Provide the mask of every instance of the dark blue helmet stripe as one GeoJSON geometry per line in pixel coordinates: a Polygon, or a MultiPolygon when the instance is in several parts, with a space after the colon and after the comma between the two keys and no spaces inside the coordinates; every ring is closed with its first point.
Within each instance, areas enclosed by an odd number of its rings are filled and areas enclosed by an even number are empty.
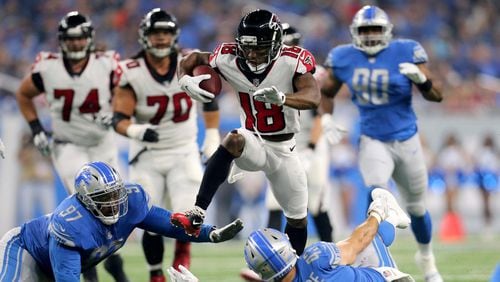
{"type": "Polygon", "coordinates": [[[256,249],[264,258],[273,269],[276,273],[280,271],[287,266],[286,262],[282,259],[280,255],[276,254],[273,250],[273,248],[269,241],[267,240],[262,232],[258,231],[253,234],[250,239],[252,243],[256,248],[256,249]]]}
{"type": "Polygon", "coordinates": [[[369,8],[365,10],[364,15],[365,18],[371,20],[375,17],[376,11],[375,7],[374,6],[370,6],[369,8]]]}
{"type": "Polygon", "coordinates": [[[99,174],[103,176],[106,182],[107,183],[111,183],[116,181],[115,174],[109,165],[106,164],[102,162],[93,162],[89,165],[93,167],[99,172],[99,174]]]}

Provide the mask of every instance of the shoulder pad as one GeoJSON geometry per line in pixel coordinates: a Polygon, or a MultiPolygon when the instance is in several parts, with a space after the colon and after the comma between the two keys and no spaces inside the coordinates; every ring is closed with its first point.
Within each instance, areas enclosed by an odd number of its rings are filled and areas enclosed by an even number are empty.
{"type": "Polygon", "coordinates": [[[303,73],[309,72],[314,73],[315,71],[316,66],[316,62],[314,57],[308,50],[301,48],[301,51],[299,55],[297,68],[296,71],[298,73],[305,74],[303,73]]]}
{"type": "Polygon", "coordinates": [[[31,72],[33,73],[40,72],[46,69],[47,68],[47,64],[60,58],[61,54],[57,53],[47,52],[43,52],[43,51],[38,53],[36,57],[34,62],[31,67],[31,72]]]}

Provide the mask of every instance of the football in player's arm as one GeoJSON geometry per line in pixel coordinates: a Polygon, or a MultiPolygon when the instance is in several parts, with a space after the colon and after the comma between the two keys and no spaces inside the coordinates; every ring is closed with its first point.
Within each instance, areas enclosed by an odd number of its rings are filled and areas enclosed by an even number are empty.
{"type": "Polygon", "coordinates": [[[283,46],[282,41],[282,27],[277,15],[265,10],[255,10],[244,16],[238,25],[236,43],[222,43],[212,53],[204,52],[193,52],[181,61],[178,72],[179,84],[193,99],[203,102],[211,101],[214,95],[199,87],[200,79],[191,73],[197,65],[210,65],[232,86],[240,104],[240,118],[243,127],[232,130],[224,139],[208,163],[194,207],[186,212],[174,214],[172,220],[191,234],[197,234],[199,224],[203,222],[204,214],[219,186],[230,174],[231,166],[234,160],[233,171],[237,168],[250,171],[263,171],[271,183],[273,191],[287,218],[286,233],[290,235],[290,241],[299,254],[303,251],[307,238],[307,184],[305,172],[295,149],[296,143],[294,136],[300,129],[299,110],[316,108],[320,100],[319,88],[313,76],[315,69],[315,60],[310,52],[298,46],[283,46]]]}
{"type": "Polygon", "coordinates": [[[131,233],[136,227],[165,236],[187,241],[217,243],[231,239],[244,227],[239,219],[219,229],[211,225],[202,225],[199,237],[187,236],[183,229],[173,226],[169,221],[171,212],[150,204],[148,195],[139,184],[124,184],[118,172],[108,164],[101,162],[91,162],[83,166],[75,177],[76,193],[63,200],[52,213],[32,220],[7,232],[0,241],[0,281],[7,281],[80,281],[80,273],[95,265],[121,248],[131,233]]]}
{"type": "Polygon", "coordinates": [[[321,112],[325,113],[322,119],[324,135],[338,135],[338,130],[334,125],[331,115],[333,108],[333,99],[344,82],[348,86],[353,100],[360,112],[360,142],[359,165],[364,182],[367,187],[375,185],[387,187],[390,177],[394,179],[400,191],[412,220],[412,230],[418,243],[417,262],[424,273],[426,282],[441,282],[442,278],[437,270],[431,244],[432,228],[430,215],[426,208],[425,199],[427,188],[427,171],[418,132],[415,113],[412,107],[412,86],[415,84],[425,99],[434,102],[440,102],[442,98],[439,81],[434,78],[426,66],[428,59],[426,52],[418,42],[408,39],[392,39],[392,26],[386,13],[380,8],[373,6],[365,6],[356,13],[351,24],[352,43],[334,47],[330,52],[325,64],[328,69],[329,75],[322,86],[321,112]]]}

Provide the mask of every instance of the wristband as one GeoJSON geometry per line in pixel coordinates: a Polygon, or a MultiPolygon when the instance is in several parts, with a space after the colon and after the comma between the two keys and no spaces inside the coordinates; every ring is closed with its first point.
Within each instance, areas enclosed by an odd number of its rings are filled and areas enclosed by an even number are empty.
{"type": "Polygon", "coordinates": [[[29,122],[29,125],[32,131],[33,136],[34,135],[38,135],[37,134],[44,131],[44,129],[40,122],[38,118],[29,122]]]}
{"type": "Polygon", "coordinates": [[[416,85],[418,89],[422,92],[429,92],[432,88],[433,85],[431,80],[429,79],[428,78],[425,82],[416,85]]]}

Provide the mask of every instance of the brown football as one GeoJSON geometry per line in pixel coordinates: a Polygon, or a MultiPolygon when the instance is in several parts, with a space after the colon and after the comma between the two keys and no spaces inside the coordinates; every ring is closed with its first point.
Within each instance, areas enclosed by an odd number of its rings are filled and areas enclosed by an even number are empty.
{"type": "Polygon", "coordinates": [[[210,74],[212,78],[204,80],[200,82],[200,88],[201,88],[209,92],[214,94],[216,96],[220,94],[222,85],[221,82],[219,75],[214,69],[207,65],[199,65],[193,69],[193,76],[196,76],[204,74],[210,74]]]}

